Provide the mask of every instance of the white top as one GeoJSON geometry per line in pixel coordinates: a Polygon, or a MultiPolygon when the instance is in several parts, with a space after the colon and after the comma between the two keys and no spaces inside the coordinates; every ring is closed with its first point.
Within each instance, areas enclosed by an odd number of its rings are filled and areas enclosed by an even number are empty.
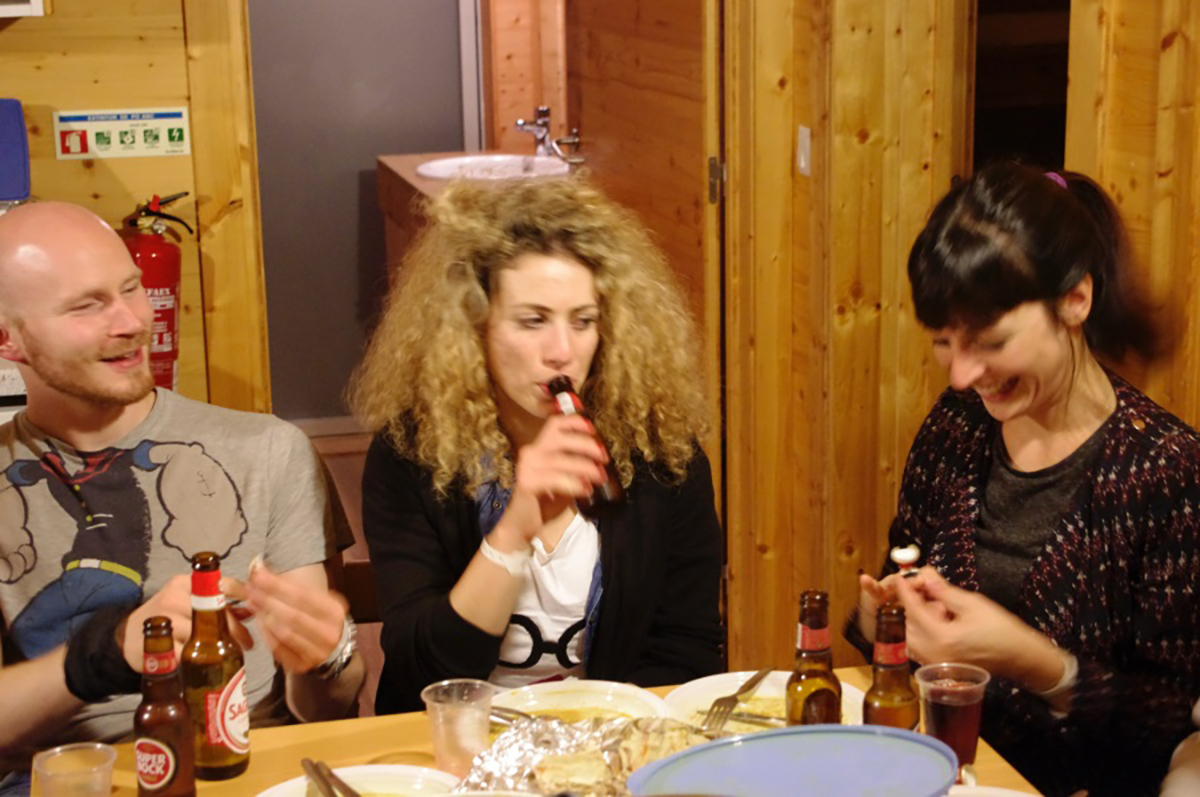
{"type": "Polygon", "coordinates": [[[509,627],[501,646],[500,663],[488,678],[491,683],[508,689],[557,677],[586,677],[583,656],[584,627],[587,599],[595,566],[599,553],[599,536],[595,525],[580,515],[575,516],[552,552],[547,552],[540,539],[533,539],[533,552],[509,627]],[[533,650],[535,641],[539,642],[540,655],[533,650]]]}

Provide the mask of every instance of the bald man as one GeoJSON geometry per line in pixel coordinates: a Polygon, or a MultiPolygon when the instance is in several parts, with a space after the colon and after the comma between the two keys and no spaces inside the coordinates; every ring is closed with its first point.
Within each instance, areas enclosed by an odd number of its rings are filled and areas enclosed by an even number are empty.
{"type": "Polygon", "coordinates": [[[148,362],[152,311],[137,270],[121,240],[103,220],[77,205],[47,202],[22,206],[0,217],[0,357],[15,362],[27,386],[28,408],[0,428],[0,709],[0,774],[27,765],[30,749],[81,739],[111,740],[129,736],[140,682],[142,621],[155,614],[171,617],[178,649],[191,633],[189,557],[208,549],[220,553],[227,594],[245,600],[244,624],[237,627],[247,651],[246,693],[255,720],[321,719],[347,715],[364,675],[343,601],[329,590],[324,564],[339,544],[320,463],[303,433],[277,418],[212,407],[154,387],[148,362]],[[267,567],[250,567],[259,556],[267,567]]]}

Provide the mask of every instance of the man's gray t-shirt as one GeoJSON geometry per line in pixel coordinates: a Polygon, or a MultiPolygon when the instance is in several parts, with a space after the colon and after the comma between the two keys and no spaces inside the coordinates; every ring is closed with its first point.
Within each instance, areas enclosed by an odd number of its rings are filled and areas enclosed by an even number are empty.
{"type": "MultiPolygon", "coordinates": [[[[217,408],[160,389],[150,415],[128,435],[102,451],[81,453],[37,430],[22,414],[0,427],[0,607],[4,664],[35,658],[67,642],[74,627],[101,606],[142,604],[174,575],[189,573],[191,554],[211,550],[222,556],[222,575],[245,580],[251,560],[261,554],[269,568],[280,572],[323,561],[335,553],[335,536],[324,471],[308,439],[299,429],[275,417],[217,408]]],[[[119,739],[132,733],[132,715],[141,697],[135,694],[86,705],[51,742],[119,739]]],[[[257,643],[246,654],[248,698],[257,715],[284,711],[272,686],[276,667],[254,621],[247,624],[257,643]]]]}

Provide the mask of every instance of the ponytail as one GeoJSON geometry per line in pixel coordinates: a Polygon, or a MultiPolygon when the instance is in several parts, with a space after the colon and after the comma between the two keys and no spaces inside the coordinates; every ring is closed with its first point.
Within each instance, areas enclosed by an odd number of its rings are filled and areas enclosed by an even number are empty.
{"type": "Polygon", "coordinates": [[[1103,189],[1091,178],[1077,172],[1063,172],[1067,189],[1083,208],[1093,222],[1095,235],[1100,245],[1094,262],[1086,264],[1094,285],[1091,311],[1084,325],[1085,338],[1093,351],[1113,361],[1122,361],[1130,352],[1146,362],[1152,360],[1164,353],[1165,341],[1148,302],[1133,278],[1131,249],[1126,228],[1115,205],[1103,189]]]}

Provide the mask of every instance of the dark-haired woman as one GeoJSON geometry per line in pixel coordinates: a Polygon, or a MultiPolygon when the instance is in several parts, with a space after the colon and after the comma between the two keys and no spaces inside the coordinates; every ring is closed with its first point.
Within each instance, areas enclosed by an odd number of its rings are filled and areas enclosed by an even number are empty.
{"type": "Polygon", "coordinates": [[[886,566],[880,581],[864,575],[858,612],[847,631],[860,644],[872,637],[877,602],[898,597],[907,609],[909,653],[916,662],[957,661],[982,665],[994,675],[985,702],[983,736],[1046,794],[1156,794],[1175,744],[1187,735],[1200,672],[1200,557],[1200,435],[1100,363],[1136,355],[1146,360],[1158,352],[1154,324],[1128,284],[1126,242],[1119,215],[1100,187],[1081,174],[1049,173],[1006,162],[989,166],[958,185],[938,204],[909,254],[908,271],[918,320],[930,331],[938,361],[949,371],[950,386],[927,417],[909,453],[889,544],[918,544],[926,563],[916,578],[903,579],[886,566]]]}

